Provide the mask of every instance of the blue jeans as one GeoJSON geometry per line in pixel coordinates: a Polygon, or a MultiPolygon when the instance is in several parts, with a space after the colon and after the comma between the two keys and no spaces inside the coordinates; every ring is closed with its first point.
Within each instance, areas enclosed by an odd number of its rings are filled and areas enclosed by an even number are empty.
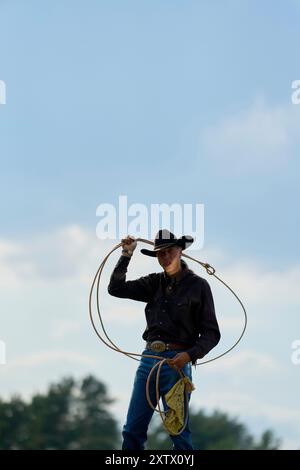
{"type": "MultiPolygon", "coordinates": [[[[149,405],[146,396],[146,384],[149,373],[152,368],[159,360],[152,358],[142,357],[135,377],[133,390],[129,406],[126,423],[123,428],[123,439],[122,450],[143,450],[147,437],[147,430],[154,411],[149,405]]],[[[164,398],[165,395],[180,378],[178,372],[165,363],[161,369],[159,384],[159,391],[163,401],[164,410],[166,411],[167,407],[164,398]]],[[[173,442],[173,449],[180,450],[192,450],[193,448],[189,426],[189,421],[184,431],[178,436],[169,435],[173,442]]],[[[155,386],[156,372],[154,372],[150,382],[149,392],[152,403],[156,406],[156,393],[155,386]]],[[[142,354],[148,354],[171,358],[181,351],[166,351],[162,353],[154,353],[149,350],[144,350],[142,354]]],[[[184,374],[192,380],[191,368],[191,364],[189,363],[184,366],[183,370],[184,374]]]]}

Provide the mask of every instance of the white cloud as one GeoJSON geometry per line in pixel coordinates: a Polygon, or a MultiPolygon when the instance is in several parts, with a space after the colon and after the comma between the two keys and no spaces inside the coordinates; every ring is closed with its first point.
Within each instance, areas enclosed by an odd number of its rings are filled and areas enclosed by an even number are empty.
{"type": "MultiPolygon", "coordinates": [[[[272,423],[281,423],[285,424],[290,422],[292,424],[297,428],[299,427],[300,417],[300,410],[295,408],[280,404],[277,405],[255,397],[246,393],[242,393],[231,392],[227,390],[222,390],[222,393],[214,392],[205,397],[205,405],[213,409],[224,409],[224,408],[234,415],[246,416],[265,417],[272,423]]],[[[199,403],[197,396],[194,401],[199,403]]]]}
{"type": "Polygon", "coordinates": [[[272,172],[279,169],[289,161],[291,149],[299,140],[299,111],[296,106],[285,106],[269,107],[265,104],[263,99],[257,99],[251,108],[227,117],[220,122],[202,130],[200,137],[201,154],[217,163],[216,170],[241,173],[261,173],[272,172]]]}
{"type": "Polygon", "coordinates": [[[93,233],[85,230],[76,225],[61,228],[49,234],[40,234],[27,241],[11,243],[5,240],[0,240],[0,284],[12,288],[18,287],[30,284],[31,286],[34,282],[45,283],[60,281],[79,281],[83,283],[91,282],[91,267],[96,268],[96,261],[104,255],[103,250],[106,250],[113,244],[108,241],[99,241],[93,233]]]}
{"type": "Polygon", "coordinates": [[[7,359],[7,364],[3,367],[2,372],[9,372],[13,369],[25,368],[29,368],[52,363],[64,361],[91,366],[93,366],[98,363],[94,358],[80,353],[69,351],[43,351],[30,355],[19,357],[11,360],[7,359]]]}
{"type": "Polygon", "coordinates": [[[64,320],[57,320],[53,326],[53,330],[52,335],[54,339],[64,340],[63,339],[68,335],[80,331],[81,326],[82,326],[80,322],[75,320],[70,319],[66,319],[64,320]]]}
{"type": "MultiPolygon", "coordinates": [[[[100,262],[117,241],[99,241],[93,233],[76,226],[69,226],[45,235],[37,236],[32,240],[26,243],[11,243],[5,240],[0,240],[0,285],[5,288],[18,289],[25,286],[34,286],[40,289],[48,287],[52,284],[70,290],[73,283],[76,294],[80,289],[87,297],[87,292],[100,262]]],[[[250,303],[268,306],[292,305],[299,306],[300,302],[300,266],[296,264],[283,270],[271,271],[253,260],[246,260],[234,264],[218,250],[204,250],[193,254],[194,257],[203,261],[209,261],[216,268],[219,275],[234,288],[246,305],[250,303]]],[[[108,321],[113,323],[120,321],[125,324],[138,322],[144,307],[142,303],[134,303],[130,301],[117,299],[107,296],[107,286],[110,274],[118,258],[120,250],[109,258],[102,275],[100,289],[101,308],[105,312],[109,311],[108,321]]],[[[221,321],[226,328],[237,329],[241,326],[241,319],[230,313],[231,306],[236,302],[229,292],[222,286],[206,275],[205,270],[187,259],[190,268],[203,277],[207,277],[213,289],[221,292],[222,312],[228,310],[228,315],[223,315],[221,321]],[[225,307],[226,301],[230,303],[225,307]]],[[[147,259],[137,252],[129,265],[128,274],[128,279],[133,279],[151,272],[160,270],[156,260],[147,259]]],[[[74,323],[74,319],[63,318],[55,334],[60,338],[69,331],[79,330],[79,325],[74,323]]]]}
{"type": "Polygon", "coordinates": [[[33,265],[29,259],[26,259],[26,247],[23,246],[23,244],[15,242],[11,242],[7,240],[0,240],[0,286],[7,288],[19,285],[19,279],[27,277],[31,277],[33,270],[33,265]]]}
{"type": "MultiPolygon", "coordinates": [[[[5,285],[12,288],[34,282],[47,283],[61,281],[78,281],[84,284],[91,284],[92,278],[104,256],[120,241],[116,240],[99,240],[93,232],[84,229],[77,225],[71,225],[59,229],[49,234],[43,234],[35,235],[32,240],[12,243],[6,240],[0,240],[0,284],[5,285]]],[[[134,272],[142,276],[150,266],[157,268],[157,264],[147,258],[147,265],[143,255],[138,256],[135,254],[134,261],[129,268],[131,272],[134,267],[134,272]]],[[[108,265],[117,262],[118,257],[121,253],[120,249],[111,255],[108,265]]],[[[103,278],[108,279],[109,274],[105,268],[103,278]]]]}
{"type": "MultiPolygon", "coordinates": [[[[80,371],[93,371],[103,377],[113,389],[113,394],[129,399],[135,365],[132,361],[122,362],[122,379],[111,374],[119,356],[97,343],[97,338],[88,322],[88,292],[94,274],[105,255],[119,241],[99,241],[95,234],[78,226],[70,226],[44,235],[36,236],[30,241],[9,243],[5,239],[0,242],[1,270],[0,274],[1,296],[1,311],[6,311],[7,315],[1,317],[1,335],[8,345],[7,366],[1,366],[1,373],[6,375],[6,394],[15,389],[22,393],[24,388],[37,387],[42,379],[44,384],[69,370],[75,375],[80,371]],[[27,368],[31,368],[27,383],[23,384],[20,378],[27,373],[27,368]],[[98,362],[100,357],[105,357],[100,370],[98,362]],[[8,283],[10,290],[3,286],[3,280],[8,283]],[[30,267],[26,276],[25,265],[30,267]],[[11,272],[11,278],[4,277],[11,272]]],[[[219,250],[203,250],[191,255],[202,261],[208,261],[217,269],[217,273],[236,290],[249,310],[249,329],[241,345],[247,349],[237,349],[223,360],[217,361],[204,369],[209,380],[207,388],[209,401],[202,399],[201,406],[211,406],[243,416],[265,416],[268,422],[278,428],[278,436],[285,432],[282,423],[296,424],[293,409],[287,405],[292,396],[287,377],[291,351],[287,343],[287,362],[284,369],[278,358],[282,356],[278,349],[290,331],[292,341],[296,330],[287,321],[285,333],[278,319],[277,330],[273,328],[274,310],[282,309],[286,311],[297,310],[300,302],[299,286],[300,278],[300,266],[296,264],[284,270],[269,270],[254,259],[236,263],[219,250]],[[266,399],[261,394],[263,389],[272,395],[274,383],[278,384],[278,376],[282,387],[282,396],[276,396],[277,403],[266,403],[266,399]],[[213,382],[215,376],[222,377],[222,394],[213,394],[218,382],[213,382]],[[269,341],[264,342],[266,333],[269,341]],[[238,395],[235,386],[241,391],[238,395]],[[270,318],[272,323],[270,335],[270,318]]],[[[108,261],[103,273],[100,289],[101,309],[107,330],[113,341],[125,350],[140,352],[143,343],[141,334],[145,325],[144,304],[115,298],[107,295],[107,285],[110,274],[119,256],[119,250],[108,261]]],[[[229,292],[210,277],[197,265],[188,260],[189,265],[196,273],[209,279],[216,300],[222,332],[222,341],[216,350],[222,352],[232,337],[236,338],[243,321],[238,304],[229,292]]],[[[160,269],[156,261],[139,254],[139,247],[128,269],[129,280],[160,269]]],[[[121,402],[115,405],[119,413],[126,412],[121,402]]],[[[297,378],[294,373],[291,380],[296,384],[297,378]]],[[[199,390],[203,387],[200,373],[199,390]]]]}
{"type": "Polygon", "coordinates": [[[0,259],[4,258],[10,255],[13,255],[22,253],[22,248],[20,245],[20,244],[15,243],[5,240],[0,240],[0,259]]]}
{"type": "Polygon", "coordinates": [[[293,304],[300,305],[300,292],[299,288],[300,280],[300,266],[296,264],[287,268],[276,271],[269,271],[259,263],[254,261],[244,261],[246,262],[233,264],[224,268],[222,272],[224,277],[237,289],[241,296],[249,301],[256,302],[262,305],[276,305],[280,304],[284,305],[293,304]]]}
{"type": "Polygon", "coordinates": [[[279,373],[281,370],[281,366],[271,355],[259,353],[254,350],[245,350],[234,353],[232,356],[227,356],[225,360],[216,362],[211,369],[212,373],[218,372],[219,373],[226,373],[247,375],[249,378],[250,374],[252,377],[256,375],[268,373],[279,373]]]}

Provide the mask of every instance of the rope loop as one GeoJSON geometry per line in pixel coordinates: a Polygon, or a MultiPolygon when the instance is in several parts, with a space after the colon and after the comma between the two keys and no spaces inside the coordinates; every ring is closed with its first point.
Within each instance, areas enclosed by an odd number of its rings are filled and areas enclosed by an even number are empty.
{"type": "MultiPolygon", "coordinates": [[[[178,435],[182,433],[186,426],[188,419],[188,411],[186,414],[184,424],[181,430],[175,434],[166,428],[164,413],[161,409],[159,403],[159,380],[161,368],[164,363],[168,363],[168,359],[163,357],[149,354],[141,354],[125,351],[120,348],[111,340],[106,331],[100,311],[99,292],[100,282],[103,269],[110,255],[123,245],[119,243],[105,256],[98,269],[94,277],[91,287],[89,297],[89,314],[93,329],[98,337],[107,347],[132,359],[137,361],[141,361],[137,358],[145,357],[154,358],[159,360],[153,367],[150,372],[147,380],[146,389],[146,395],[149,406],[160,414],[164,427],[169,434],[178,435]],[[156,387],[156,397],[158,409],[156,409],[153,405],[150,398],[149,388],[150,380],[156,368],[157,368],[156,387]],[[98,316],[104,337],[102,335],[99,331],[93,316],[92,301],[95,286],[96,284],[96,303],[98,316]]],[[[219,277],[215,274],[216,270],[207,263],[202,262],[186,254],[182,253],[182,256],[191,260],[199,264],[206,269],[208,274],[213,276],[227,288],[232,293],[239,303],[243,311],[244,317],[244,324],[243,329],[239,337],[233,345],[223,353],[205,361],[197,362],[195,366],[203,365],[214,361],[226,355],[236,347],[244,335],[247,325],[247,314],[244,305],[232,288],[219,277]]],[[[146,239],[138,238],[136,240],[147,244],[154,245],[152,241],[146,239]]],[[[188,410],[188,393],[185,391],[186,410],[188,410]]],[[[178,370],[179,375],[183,375],[182,371],[178,370]]]]}

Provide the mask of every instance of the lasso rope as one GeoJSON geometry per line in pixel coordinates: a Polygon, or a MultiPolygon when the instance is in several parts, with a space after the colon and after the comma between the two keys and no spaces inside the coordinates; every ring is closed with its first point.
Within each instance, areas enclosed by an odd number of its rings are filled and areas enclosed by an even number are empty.
{"type": "MultiPolygon", "coordinates": [[[[154,365],[149,374],[146,386],[146,395],[149,405],[152,409],[160,414],[164,426],[168,433],[173,435],[177,435],[181,434],[187,425],[188,417],[187,411],[186,414],[183,426],[178,433],[171,432],[167,427],[165,423],[165,417],[163,416],[167,413],[162,411],[159,404],[159,380],[161,369],[164,363],[169,364],[169,360],[161,356],[146,354],[141,354],[125,351],[121,349],[111,340],[106,331],[100,311],[99,296],[100,279],[105,265],[110,255],[116,250],[122,246],[122,243],[119,243],[106,255],[99,267],[94,277],[90,291],[89,298],[89,313],[91,322],[94,330],[99,338],[108,348],[125,355],[130,358],[139,361],[138,357],[145,357],[157,359],[159,361],[154,365]],[[94,321],[92,309],[92,297],[95,286],[96,284],[96,299],[97,311],[103,333],[106,339],[100,334],[94,321]],[[153,404],[150,398],[149,388],[150,384],[150,380],[156,368],[157,368],[156,381],[156,397],[158,410],[153,404]]],[[[223,353],[205,361],[197,362],[195,366],[210,363],[226,355],[236,347],[244,335],[247,325],[247,314],[244,305],[235,292],[219,277],[215,273],[215,269],[207,263],[202,262],[183,253],[182,256],[196,262],[206,269],[207,274],[213,276],[227,288],[235,297],[241,306],[244,314],[244,324],[243,329],[239,337],[233,346],[232,346],[223,353]]],[[[135,239],[146,244],[155,245],[152,241],[140,238],[135,239]]],[[[186,410],[188,410],[188,392],[185,390],[185,396],[186,410]]],[[[177,369],[178,374],[182,377],[185,376],[181,370],[177,369]]]]}

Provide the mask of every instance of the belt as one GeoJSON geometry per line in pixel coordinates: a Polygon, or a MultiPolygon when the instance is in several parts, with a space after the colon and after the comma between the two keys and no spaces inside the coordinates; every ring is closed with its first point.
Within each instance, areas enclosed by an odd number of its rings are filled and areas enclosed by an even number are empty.
{"type": "Polygon", "coordinates": [[[190,346],[184,345],[181,343],[168,343],[158,340],[157,341],[147,342],[146,344],[146,348],[158,353],[166,351],[175,350],[185,350],[190,346]]]}

